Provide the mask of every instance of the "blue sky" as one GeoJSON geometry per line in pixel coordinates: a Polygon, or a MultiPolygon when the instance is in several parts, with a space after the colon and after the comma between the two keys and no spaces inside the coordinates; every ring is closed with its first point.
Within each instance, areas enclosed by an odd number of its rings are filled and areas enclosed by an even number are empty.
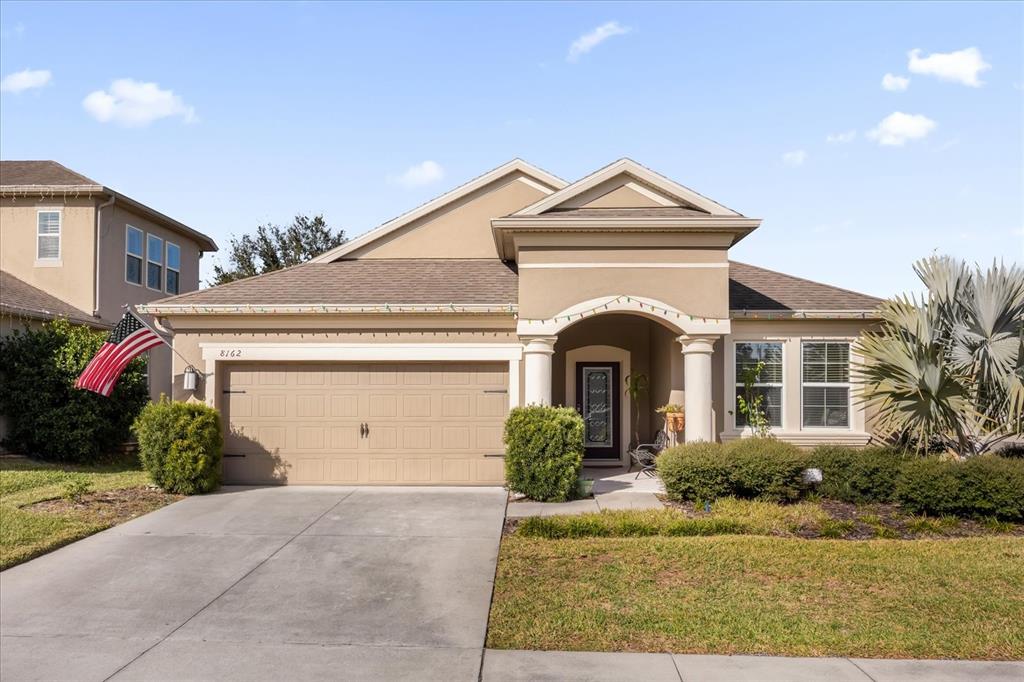
{"type": "Polygon", "coordinates": [[[765,219],[760,229],[732,250],[736,259],[882,296],[916,287],[910,262],[935,251],[986,263],[997,257],[1024,262],[1024,3],[706,4],[128,4],[0,4],[0,152],[5,159],[54,159],[214,236],[221,244],[264,221],[286,221],[297,212],[320,213],[353,237],[517,155],[570,181],[626,155],[745,214],[765,219]]]}

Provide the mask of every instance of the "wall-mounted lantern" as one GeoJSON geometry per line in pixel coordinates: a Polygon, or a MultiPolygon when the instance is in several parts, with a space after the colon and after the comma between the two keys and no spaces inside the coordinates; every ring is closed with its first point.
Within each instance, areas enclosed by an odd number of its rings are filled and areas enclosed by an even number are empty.
{"type": "Polygon", "coordinates": [[[187,366],[184,372],[183,379],[183,386],[185,391],[195,391],[197,388],[198,378],[199,374],[193,366],[187,366]]]}

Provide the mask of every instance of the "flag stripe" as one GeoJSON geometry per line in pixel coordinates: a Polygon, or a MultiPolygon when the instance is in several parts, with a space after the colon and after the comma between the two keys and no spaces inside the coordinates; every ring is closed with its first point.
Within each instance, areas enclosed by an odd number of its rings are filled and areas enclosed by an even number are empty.
{"type": "Polygon", "coordinates": [[[131,361],[143,352],[165,342],[161,337],[148,327],[129,309],[111,332],[106,341],[89,363],[75,382],[75,387],[95,392],[109,397],[122,373],[131,361]]]}

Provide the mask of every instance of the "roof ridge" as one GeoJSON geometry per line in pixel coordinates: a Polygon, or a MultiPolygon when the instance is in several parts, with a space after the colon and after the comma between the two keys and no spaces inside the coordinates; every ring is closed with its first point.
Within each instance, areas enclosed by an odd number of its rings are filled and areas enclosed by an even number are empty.
{"type": "MultiPolygon", "coordinates": [[[[100,187],[102,184],[87,176],[53,159],[2,159],[0,163],[22,163],[45,164],[49,164],[60,168],[81,180],[85,183],[100,187]]],[[[38,185],[41,186],[60,186],[58,185],[38,185]]]]}
{"type": "Polygon", "coordinates": [[[884,299],[850,289],[829,284],[805,278],[775,270],[738,261],[728,260],[730,266],[734,264],[767,272],[816,285],[826,287],[831,289],[872,299],[880,302],[884,299]]]}

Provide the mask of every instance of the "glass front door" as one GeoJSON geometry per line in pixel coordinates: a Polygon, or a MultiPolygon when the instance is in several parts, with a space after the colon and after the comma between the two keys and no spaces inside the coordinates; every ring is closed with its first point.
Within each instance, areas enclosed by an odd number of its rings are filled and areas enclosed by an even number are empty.
{"type": "Polygon", "coordinates": [[[608,363],[588,362],[576,364],[576,407],[584,419],[584,459],[620,459],[620,404],[619,363],[608,363]]]}

